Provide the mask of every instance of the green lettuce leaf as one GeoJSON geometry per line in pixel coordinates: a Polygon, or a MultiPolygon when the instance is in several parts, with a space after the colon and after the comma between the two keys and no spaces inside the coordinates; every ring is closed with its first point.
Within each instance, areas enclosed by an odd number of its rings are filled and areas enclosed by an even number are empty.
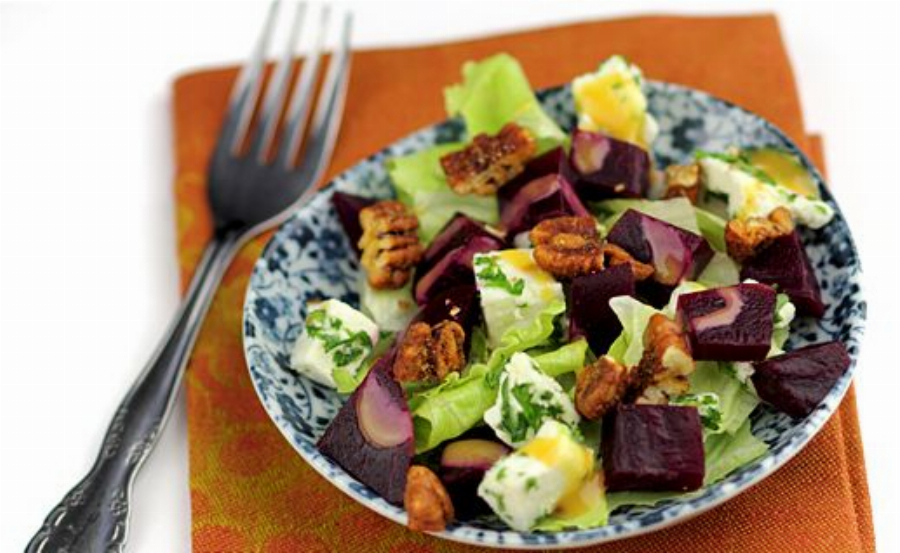
{"type": "Polygon", "coordinates": [[[463,82],[446,88],[444,92],[446,110],[449,116],[461,116],[465,123],[469,137],[482,133],[495,134],[507,123],[514,122],[529,130],[536,141],[539,154],[568,142],[568,137],[556,123],[542,108],[534,94],[521,65],[510,55],[501,53],[477,62],[466,62],[462,69],[463,82]]]}
{"type": "Polygon", "coordinates": [[[588,344],[583,338],[552,351],[533,356],[532,358],[540,369],[544,373],[552,377],[556,377],[569,372],[576,372],[584,367],[586,354],[588,349],[588,344]]]}
{"type": "Polygon", "coordinates": [[[552,532],[575,529],[582,529],[593,528],[605,525],[607,523],[610,510],[607,503],[606,494],[602,492],[600,496],[591,508],[580,515],[573,517],[566,517],[556,514],[552,514],[545,517],[538,522],[533,529],[537,531],[552,532]]]}
{"type": "Polygon", "coordinates": [[[796,308],[786,294],[779,293],[776,297],[775,313],[773,327],[772,344],[768,357],[778,355],[784,352],[784,346],[788,339],[790,334],[790,325],[794,318],[796,313],[796,308]]]}
{"type": "Polygon", "coordinates": [[[701,234],[696,210],[689,200],[683,197],[664,200],[625,199],[614,199],[593,203],[589,206],[600,218],[602,224],[610,229],[624,212],[630,209],[646,214],[698,235],[701,234]]]}
{"type": "Polygon", "coordinates": [[[768,451],[768,446],[752,434],[750,421],[746,420],[733,434],[725,433],[709,436],[704,443],[705,457],[705,475],[704,484],[709,485],[722,479],[735,470],[759,458],[768,451]]]}
{"type": "Polygon", "coordinates": [[[704,209],[695,207],[696,220],[699,227],[700,233],[709,243],[713,248],[719,252],[725,252],[726,248],[724,234],[726,223],[724,219],[713,213],[704,209]]]}
{"type": "Polygon", "coordinates": [[[447,222],[458,212],[489,224],[497,224],[499,216],[496,196],[482,196],[471,194],[462,195],[454,192],[449,187],[439,161],[442,155],[461,148],[462,144],[443,144],[406,156],[388,160],[386,164],[390,177],[394,184],[399,200],[409,207],[419,218],[419,235],[423,242],[429,243],[447,222]]]}
{"type": "Polygon", "coordinates": [[[472,364],[464,376],[453,372],[438,386],[414,395],[408,402],[413,417],[416,451],[420,453],[432,449],[443,442],[458,436],[481,421],[484,414],[496,399],[499,376],[504,365],[514,353],[524,351],[545,344],[554,333],[554,319],[565,311],[565,302],[554,301],[527,326],[511,329],[501,339],[501,345],[491,352],[486,362],[472,364]]]}
{"type": "Polygon", "coordinates": [[[610,299],[609,304],[624,328],[619,336],[610,347],[608,354],[621,363],[627,366],[634,366],[638,364],[643,353],[643,333],[651,317],[659,311],[629,296],[618,296],[610,299]]]}
{"type": "Polygon", "coordinates": [[[740,283],[740,268],[728,255],[720,252],[715,252],[709,263],[697,278],[698,282],[710,288],[729,286],[740,283]]]}
{"type": "Polygon", "coordinates": [[[716,395],[719,401],[719,407],[722,417],[718,430],[714,431],[708,431],[709,434],[728,433],[734,434],[748,419],[751,413],[759,403],[757,396],[744,384],[736,378],[733,371],[728,370],[727,364],[713,361],[698,361],[694,372],[689,376],[690,384],[690,393],[695,394],[703,394],[708,393],[716,395]]]}

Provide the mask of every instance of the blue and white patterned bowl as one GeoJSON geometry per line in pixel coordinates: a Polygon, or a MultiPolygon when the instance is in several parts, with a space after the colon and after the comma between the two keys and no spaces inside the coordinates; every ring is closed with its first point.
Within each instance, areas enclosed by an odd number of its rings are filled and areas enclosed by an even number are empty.
{"type": "MultiPolygon", "coordinates": [[[[767,121],[732,104],[688,88],[651,81],[648,91],[650,109],[660,124],[660,133],[653,150],[659,166],[688,161],[696,149],[718,151],[730,146],[746,147],[775,146],[795,152],[816,177],[824,199],[835,208],[836,217],[825,229],[804,232],[805,245],[816,271],[828,312],[821,321],[801,320],[795,322],[787,349],[834,339],[845,343],[852,359],[851,366],[813,413],[799,421],[762,406],[752,416],[754,434],[771,446],[768,454],[691,497],[668,500],[651,507],[624,507],[614,512],[606,526],[588,530],[553,533],[521,533],[487,522],[453,524],[438,536],[470,544],[524,548],[558,548],[584,546],[653,531],[687,519],[728,500],[775,471],[809,442],[840,404],[854,372],[867,310],[860,287],[860,264],[848,225],[815,168],[784,134],[767,121]]],[[[405,525],[405,510],[389,504],[318,451],[314,445],[344,401],[340,395],[288,370],[290,352],[305,319],[307,300],[336,297],[352,305],[359,304],[356,289],[359,270],[356,258],[341,228],[329,198],[337,190],[378,198],[391,197],[392,188],[383,163],[388,159],[414,152],[435,144],[460,140],[464,130],[459,121],[450,120],[421,130],[389,146],[342,173],[278,230],[254,267],[244,305],[244,348],[250,374],[261,402],[281,432],[307,462],[342,491],[379,514],[405,525]]],[[[539,96],[546,109],[564,128],[573,128],[575,120],[570,89],[562,87],[545,90],[539,96]]]]}

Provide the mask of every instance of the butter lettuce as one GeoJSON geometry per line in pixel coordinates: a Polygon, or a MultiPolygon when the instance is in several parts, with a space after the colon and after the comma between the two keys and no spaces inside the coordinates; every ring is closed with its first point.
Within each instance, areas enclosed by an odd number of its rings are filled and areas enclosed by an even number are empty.
{"type": "Polygon", "coordinates": [[[441,156],[461,148],[463,144],[451,143],[438,145],[407,156],[390,159],[386,164],[390,177],[394,184],[399,200],[409,207],[419,219],[419,235],[423,242],[429,243],[447,222],[458,212],[489,224],[495,224],[500,220],[496,196],[463,195],[455,193],[449,186],[439,161],[441,156]]]}
{"type": "Polygon", "coordinates": [[[552,377],[556,377],[567,373],[580,371],[584,366],[588,347],[587,340],[580,339],[563,346],[555,350],[533,356],[533,360],[543,373],[552,377]]]}
{"type": "Polygon", "coordinates": [[[651,317],[659,311],[629,296],[618,296],[610,299],[609,304],[624,328],[619,336],[610,347],[608,354],[621,363],[627,366],[634,366],[638,364],[643,353],[643,335],[651,317]]]}
{"type": "Polygon", "coordinates": [[[700,233],[709,243],[711,247],[719,252],[725,252],[726,250],[724,235],[726,223],[725,219],[707,210],[695,207],[695,214],[700,233]]]}
{"type": "Polygon", "coordinates": [[[502,337],[500,346],[491,352],[486,362],[472,364],[464,376],[454,373],[450,375],[438,386],[415,395],[409,399],[409,406],[412,413],[417,452],[427,451],[447,440],[457,437],[481,421],[485,411],[494,403],[498,390],[499,377],[505,364],[513,354],[546,344],[554,333],[554,319],[565,311],[565,302],[553,301],[528,326],[511,329],[502,337]]]}
{"type": "Polygon", "coordinates": [[[514,122],[531,132],[536,141],[539,154],[568,142],[568,137],[559,126],[542,108],[535,95],[519,62],[508,54],[501,53],[479,61],[464,63],[462,70],[463,82],[444,89],[445,108],[449,116],[461,116],[465,123],[469,137],[482,133],[495,134],[507,123],[514,122]]]}
{"type": "Polygon", "coordinates": [[[735,433],[748,420],[749,416],[759,403],[757,396],[744,384],[736,378],[733,371],[728,370],[727,364],[713,361],[698,361],[694,372],[689,376],[690,384],[690,393],[695,394],[714,394],[718,399],[719,409],[721,413],[721,420],[717,430],[707,432],[711,434],[726,433],[735,433]]]}
{"type": "Polygon", "coordinates": [[[701,234],[696,210],[689,200],[683,197],[664,200],[625,199],[615,199],[592,203],[591,210],[600,217],[601,221],[607,228],[611,228],[622,214],[629,209],[646,214],[698,235],[701,234]]]}
{"type": "Polygon", "coordinates": [[[533,530],[548,532],[552,532],[561,531],[569,529],[583,529],[599,527],[607,523],[610,510],[607,501],[605,490],[601,483],[598,495],[592,498],[591,504],[591,508],[576,516],[568,517],[555,513],[547,516],[542,519],[534,526],[533,530]]]}
{"type": "Polygon", "coordinates": [[[740,281],[740,268],[728,255],[720,252],[715,252],[710,261],[701,273],[697,278],[698,282],[710,288],[724,287],[738,284],[740,281]]]}

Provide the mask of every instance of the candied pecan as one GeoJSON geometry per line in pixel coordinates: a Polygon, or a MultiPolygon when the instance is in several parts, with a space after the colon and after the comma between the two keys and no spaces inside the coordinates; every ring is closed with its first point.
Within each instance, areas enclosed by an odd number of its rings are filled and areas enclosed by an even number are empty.
{"type": "Polygon", "coordinates": [[[614,266],[626,263],[631,266],[634,277],[636,281],[642,281],[653,275],[655,269],[652,265],[641,262],[633,258],[629,252],[614,244],[608,242],[603,245],[603,252],[608,265],[614,266]]]}
{"type": "Polygon", "coordinates": [[[366,271],[369,284],[375,289],[395,289],[404,286],[409,279],[413,269],[423,256],[424,251],[417,234],[418,220],[414,214],[409,213],[402,203],[391,200],[378,202],[361,210],[359,218],[363,232],[358,245],[362,251],[361,262],[366,271]]]}
{"type": "Polygon", "coordinates": [[[676,322],[661,314],[654,314],[650,319],[644,334],[644,352],[639,365],[639,371],[646,377],[645,386],[640,392],[637,403],[667,403],[669,398],[686,393],[689,387],[687,377],[695,370],[695,362],[691,355],[689,344],[681,326],[676,322]]]}
{"type": "Polygon", "coordinates": [[[666,168],[665,173],[667,187],[663,198],[685,197],[693,204],[697,203],[700,188],[701,176],[700,167],[698,163],[694,163],[687,165],[671,165],[666,168]]]}
{"type": "Polygon", "coordinates": [[[584,367],[577,376],[575,390],[575,405],[578,412],[585,418],[589,420],[597,420],[622,400],[629,389],[631,380],[628,368],[624,366],[608,355],[604,355],[591,364],[584,367]]]}
{"type": "Polygon", "coordinates": [[[588,216],[565,216],[542,221],[530,231],[530,238],[534,248],[534,260],[541,268],[559,278],[571,278],[596,272],[603,268],[603,246],[593,218],[588,216]]]}
{"type": "Polygon", "coordinates": [[[475,136],[470,144],[461,150],[441,156],[440,163],[446,175],[449,186],[458,194],[490,195],[523,171],[526,163],[536,154],[536,142],[525,129],[514,123],[508,123],[493,137],[483,133],[475,136]]]}
{"type": "Polygon", "coordinates": [[[725,229],[725,240],[728,253],[735,260],[742,263],[761,252],[777,238],[790,234],[794,229],[794,224],[789,210],[784,207],[777,207],[766,217],[754,217],[744,220],[734,219],[728,222],[725,229]]]}
{"type": "Polygon", "coordinates": [[[412,531],[437,532],[444,530],[446,526],[454,517],[454,508],[448,493],[441,481],[431,470],[424,466],[414,465],[408,469],[404,500],[404,504],[408,517],[408,526],[412,531]]]}
{"type": "Polygon", "coordinates": [[[460,372],[465,366],[466,362],[464,350],[465,332],[461,326],[454,321],[444,321],[432,327],[424,322],[413,323],[407,330],[397,351],[393,366],[393,374],[395,379],[401,382],[414,382],[442,380],[452,372],[460,372]]]}

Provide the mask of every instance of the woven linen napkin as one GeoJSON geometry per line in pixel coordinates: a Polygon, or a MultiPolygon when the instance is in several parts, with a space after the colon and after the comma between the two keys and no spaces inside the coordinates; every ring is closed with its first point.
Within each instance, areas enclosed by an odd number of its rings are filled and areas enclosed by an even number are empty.
{"type": "MultiPolygon", "coordinates": [[[[423,126],[444,119],[442,87],[459,80],[461,63],[504,51],[521,61],[534,88],[556,85],[595,68],[598,62],[616,52],[631,58],[653,79],[686,84],[729,100],[771,120],[822,163],[820,142],[806,136],[794,78],[774,16],[745,17],[645,17],[593,22],[455,43],[409,48],[355,52],[342,132],[326,175],[328,179],[391,142],[423,126]]],[[[227,273],[200,334],[187,374],[187,390],[193,549],[197,552],[280,552],[369,551],[373,552],[462,551],[470,548],[406,530],[357,504],[309,468],[279,433],[257,400],[245,365],[241,342],[242,302],[251,269],[269,235],[254,240],[241,251],[227,273]]],[[[777,551],[840,552],[875,551],[871,515],[853,388],[837,413],[803,452],[765,481],[731,501],[688,522],[655,533],[592,548],[600,552],[764,552],[777,551]]],[[[205,198],[205,171],[237,69],[226,68],[183,75],[174,83],[174,139],[177,174],[175,180],[179,258],[182,280],[186,284],[211,230],[205,198]]]]}

